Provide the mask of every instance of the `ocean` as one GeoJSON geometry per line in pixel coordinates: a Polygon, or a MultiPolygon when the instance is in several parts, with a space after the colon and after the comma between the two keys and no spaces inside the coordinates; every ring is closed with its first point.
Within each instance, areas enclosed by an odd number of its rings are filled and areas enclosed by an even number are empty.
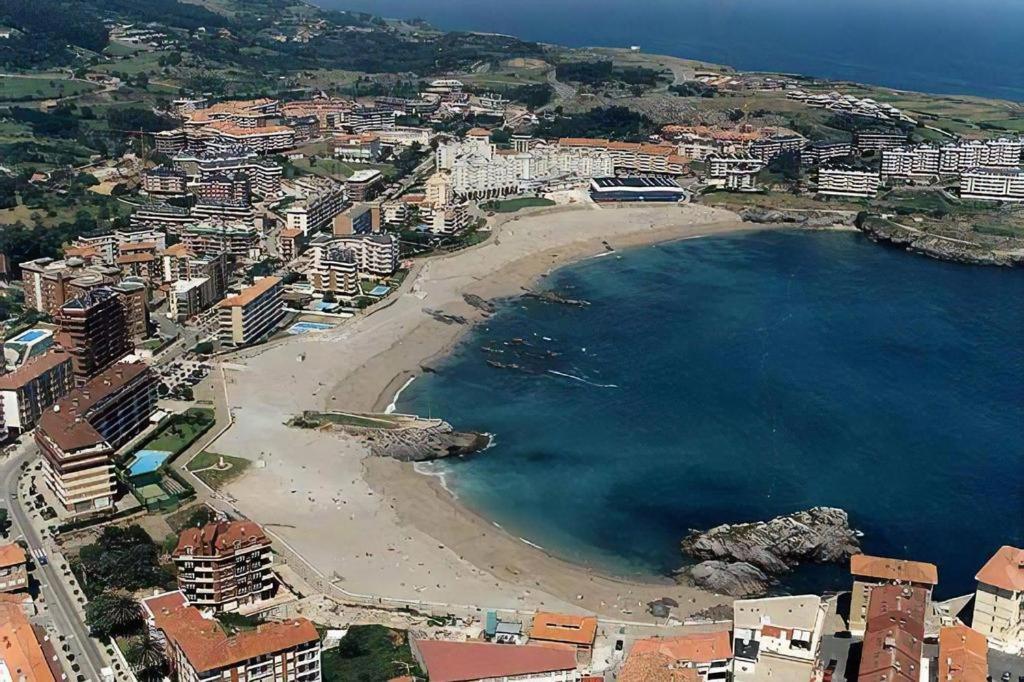
{"type": "Polygon", "coordinates": [[[323,7],[364,11],[395,18],[423,18],[442,29],[489,31],[515,35],[524,39],[574,46],[642,47],[645,51],[730,65],[740,69],[798,73],[926,92],[974,95],[1024,101],[1024,3],[1019,0],[748,0],[642,0],[634,3],[617,0],[429,0],[314,0],[323,7]]]}
{"type": "MultiPolygon", "coordinates": [[[[666,575],[685,563],[677,544],[690,528],[761,519],[822,504],[847,509],[867,552],[938,563],[941,597],[971,592],[975,572],[1001,544],[1024,545],[1024,342],[1024,273],[943,263],[873,244],[857,233],[756,232],[675,242],[592,259],[555,271],[542,285],[591,305],[580,307],[519,299],[505,301],[496,315],[470,333],[445,362],[407,387],[398,399],[398,410],[446,418],[458,428],[494,433],[494,446],[479,455],[433,465],[456,496],[513,534],[565,558],[621,575],[666,575]]],[[[801,570],[782,584],[783,590],[822,590],[849,587],[843,568],[801,570]]]]}

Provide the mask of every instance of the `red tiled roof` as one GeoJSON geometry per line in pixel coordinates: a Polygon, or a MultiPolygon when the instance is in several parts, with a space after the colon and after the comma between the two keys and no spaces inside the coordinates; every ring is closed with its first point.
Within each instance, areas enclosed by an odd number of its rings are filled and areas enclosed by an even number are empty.
{"type": "Polygon", "coordinates": [[[873,556],[864,554],[852,555],[850,561],[850,571],[853,576],[862,576],[884,580],[926,584],[933,585],[938,584],[937,567],[933,564],[929,563],[873,556]]]}
{"type": "Polygon", "coordinates": [[[616,679],[620,682],[700,682],[701,678],[697,669],[692,667],[683,668],[675,667],[676,662],[672,657],[656,652],[631,653],[620,670],[616,679]]]}
{"type": "Polygon", "coordinates": [[[27,557],[23,548],[19,545],[15,543],[12,543],[0,546],[0,568],[7,568],[27,563],[27,557]]]}
{"type": "Polygon", "coordinates": [[[414,640],[413,645],[421,657],[431,682],[469,682],[488,679],[529,675],[551,672],[576,670],[576,655],[571,649],[528,645],[524,646],[503,645],[479,642],[459,642],[432,640],[414,640]]]}
{"type": "Polygon", "coordinates": [[[0,640],[3,644],[2,657],[10,677],[21,682],[55,682],[56,678],[41,647],[40,639],[22,610],[21,599],[12,595],[0,595],[0,640]]]}
{"type": "Polygon", "coordinates": [[[1013,592],[1019,592],[1024,591],[1024,549],[1017,548],[1010,546],[1002,546],[982,568],[976,576],[976,581],[1013,592]]]}
{"type": "Polygon", "coordinates": [[[63,363],[71,361],[71,356],[64,350],[52,349],[44,354],[31,359],[14,371],[0,376],[0,390],[16,390],[22,387],[63,363]]]}
{"type": "Polygon", "coordinates": [[[223,308],[247,305],[264,293],[268,291],[281,282],[281,278],[268,276],[257,281],[251,286],[244,289],[240,294],[223,299],[217,306],[223,308]]]}
{"type": "Polygon", "coordinates": [[[671,658],[675,661],[681,661],[699,663],[708,663],[718,660],[726,660],[731,658],[731,640],[728,632],[723,630],[718,632],[700,633],[664,638],[659,637],[637,640],[630,652],[630,657],[635,653],[648,653],[655,652],[671,658]]]}
{"type": "Polygon", "coordinates": [[[988,675],[988,663],[987,659],[988,645],[986,636],[959,623],[955,626],[942,628],[939,633],[939,653],[938,658],[939,670],[938,681],[943,682],[986,682],[988,675]]]}
{"type": "Polygon", "coordinates": [[[188,554],[187,548],[192,548],[191,555],[214,556],[234,550],[236,543],[242,548],[268,543],[268,539],[260,526],[252,521],[223,521],[208,524],[200,528],[188,528],[181,533],[173,556],[188,554]]]}
{"type": "Polygon", "coordinates": [[[581,616],[543,612],[539,612],[535,614],[529,637],[533,639],[590,646],[595,640],[597,625],[597,617],[589,616],[581,616]]]}
{"type": "Polygon", "coordinates": [[[925,607],[928,591],[922,588],[896,585],[877,586],[871,591],[861,661],[858,673],[858,682],[917,682],[920,674],[924,632],[925,607]]]}

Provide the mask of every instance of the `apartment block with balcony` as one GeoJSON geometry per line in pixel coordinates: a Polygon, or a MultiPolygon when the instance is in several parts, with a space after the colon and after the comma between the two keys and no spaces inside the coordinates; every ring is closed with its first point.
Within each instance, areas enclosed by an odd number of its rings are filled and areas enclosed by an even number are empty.
{"type": "Polygon", "coordinates": [[[281,279],[277,277],[264,277],[245,289],[240,294],[226,298],[219,303],[219,339],[222,344],[229,346],[244,346],[255,342],[269,334],[278,324],[284,316],[281,279]]]}
{"type": "Polygon", "coordinates": [[[52,349],[43,355],[33,358],[13,372],[0,375],[0,395],[4,428],[21,433],[33,429],[44,411],[72,390],[74,386],[74,378],[72,358],[67,352],[57,349],[52,349]]]}
{"type": "Polygon", "coordinates": [[[877,195],[880,184],[880,176],[877,171],[863,170],[842,166],[820,168],[818,172],[818,188],[817,192],[819,195],[852,197],[859,198],[871,198],[877,195]]]}
{"type": "Polygon", "coordinates": [[[271,543],[259,525],[250,521],[223,521],[183,530],[172,554],[177,570],[178,586],[189,601],[197,607],[213,609],[217,611],[234,609],[239,606],[267,599],[273,595],[275,582],[271,568],[272,560],[271,543]]]}
{"type": "Polygon", "coordinates": [[[127,311],[120,297],[110,287],[103,287],[92,291],[63,305],[60,310],[59,319],[61,329],[69,340],[66,347],[72,357],[76,382],[80,385],[133,351],[129,330],[127,311]]]}
{"type": "Polygon", "coordinates": [[[1024,202],[1024,168],[973,168],[962,173],[960,179],[960,198],[987,201],[1024,202]]]}

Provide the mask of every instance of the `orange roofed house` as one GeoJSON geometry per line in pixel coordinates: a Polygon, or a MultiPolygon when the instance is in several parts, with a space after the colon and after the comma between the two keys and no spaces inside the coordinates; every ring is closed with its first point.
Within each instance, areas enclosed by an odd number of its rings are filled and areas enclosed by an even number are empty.
{"type": "Polygon", "coordinates": [[[501,680],[521,680],[525,682],[576,682],[579,678],[576,668],[576,657],[571,648],[536,645],[519,646],[478,642],[463,642],[417,639],[410,639],[410,647],[415,658],[432,682],[486,682],[501,680]]]}
{"type": "Polygon", "coordinates": [[[12,595],[0,595],[0,679],[16,682],[56,682],[66,678],[49,637],[43,628],[30,624],[21,608],[21,599],[12,595]]]}
{"type": "Polygon", "coordinates": [[[592,616],[582,616],[552,613],[548,612],[539,612],[535,614],[529,636],[531,642],[546,642],[570,645],[575,648],[578,660],[582,663],[589,662],[596,636],[597,624],[597,618],[592,616]]]}
{"type": "Polygon", "coordinates": [[[883,585],[872,589],[857,682],[918,682],[921,678],[925,614],[928,592],[923,588],[900,585],[883,585]]]}
{"type": "Polygon", "coordinates": [[[907,585],[924,589],[929,599],[933,588],[938,582],[937,569],[935,564],[880,557],[863,554],[851,556],[850,563],[850,571],[854,581],[850,606],[849,629],[853,635],[864,635],[871,591],[879,585],[896,584],[907,585]]]}
{"type": "Polygon", "coordinates": [[[189,602],[199,607],[209,607],[219,611],[268,598],[273,594],[274,578],[271,568],[272,558],[270,542],[259,525],[250,521],[222,521],[184,530],[172,555],[177,569],[178,585],[189,602]]]}
{"type": "Polygon", "coordinates": [[[1024,549],[1003,545],[975,576],[978,583],[972,622],[973,628],[986,636],[992,648],[1006,653],[1019,654],[1024,651],[1024,549]]]}
{"type": "Polygon", "coordinates": [[[12,543],[0,546],[0,592],[10,592],[28,589],[27,557],[23,548],[19,544],[12,543]]]}
{"type": "Polygon", "coordinates": [[[727,678],[732,654],[730,633],[723,631],[662,638],[658,637],[636,640],[617,678],[618,682],[699,682],[703,680],[723,680],[727,678]]]}
{"type": "Polygon", "coordinates": [[[951,627],[944,627],[939,631],[938,682],[986,682],[988,675],[988,663],[987,659],[988,645],[984,635],[961,624],[951,627]]]}
{"type": "Polygon", "coordinates": [[[319,634],[312,622],[304,618],[260,624],[256,629],[229,636],[217,620],[205,618],[197,608],[190,606],[181,592],[172,592],[144,599],[142,603],[151,630],[157,639],[163,639],[171,670],[179,682],[193,682],[217,680],[238,682],[321,682],[321,647],[319,634]]]}

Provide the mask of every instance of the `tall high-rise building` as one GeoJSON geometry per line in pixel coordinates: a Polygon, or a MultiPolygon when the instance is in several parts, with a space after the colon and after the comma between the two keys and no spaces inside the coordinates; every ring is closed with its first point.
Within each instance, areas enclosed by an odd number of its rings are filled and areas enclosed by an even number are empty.
{"type": "Polygon", "coordinates": [[[73,360],[73,366],[76,382],[80,385],[132,351],[127,310],[124,302],[112,288],[103,287],[87,293],[66,303],[61,307],[59,317],[64,342],[73,360]]]}

